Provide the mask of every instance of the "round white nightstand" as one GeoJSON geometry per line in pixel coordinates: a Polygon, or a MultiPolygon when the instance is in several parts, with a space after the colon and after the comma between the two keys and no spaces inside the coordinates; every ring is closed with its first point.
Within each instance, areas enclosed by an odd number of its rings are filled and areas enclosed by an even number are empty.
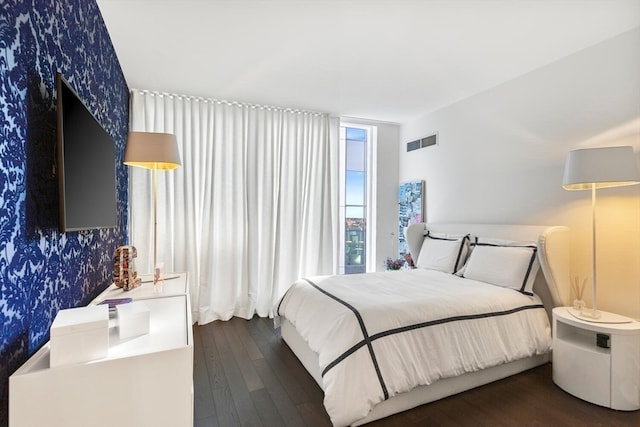
{"type": "Polygon", "coordinates": [[[621,321],[621,316],[604,312],[599,322],[591,322],[580,318],[571,312],[572,308],[566,307],[553,308],[553,381],[562,389],[579,398],[599,405],[619,410],[640,410],[640,322],[629,319],[629,323],[601,323],[606,319],[621,321]]]}

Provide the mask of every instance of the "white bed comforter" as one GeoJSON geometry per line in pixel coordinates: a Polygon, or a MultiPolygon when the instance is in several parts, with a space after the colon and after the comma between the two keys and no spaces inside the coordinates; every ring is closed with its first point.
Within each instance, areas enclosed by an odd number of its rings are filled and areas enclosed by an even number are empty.
{"type": "Polygon", "coordinates": [[[552,342],[548,317],[538,297],[525,295],[516,291],[435,271],[418,269],[390,272],[335,276],[319,276],[298,281],[291,286],[277,307],[278,315],[287,317],[314,352],[318,353],[325,395],[324,404],[334,426],[348,425],[366,416],[376,404],[399,393],[449,377],[490,367],[550,351],[552,342]]]}

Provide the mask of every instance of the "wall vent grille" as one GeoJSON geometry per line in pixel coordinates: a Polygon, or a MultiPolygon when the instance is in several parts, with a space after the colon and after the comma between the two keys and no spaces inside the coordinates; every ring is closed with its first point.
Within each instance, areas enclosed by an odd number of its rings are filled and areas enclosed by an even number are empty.
{"type": "Polygon", "coordinates": [[[407,142],[407,152],[408,152],[436,145],[438,144],[438,134],[436,133],[429,136],[424,137],[413,141],[407,142]]]}

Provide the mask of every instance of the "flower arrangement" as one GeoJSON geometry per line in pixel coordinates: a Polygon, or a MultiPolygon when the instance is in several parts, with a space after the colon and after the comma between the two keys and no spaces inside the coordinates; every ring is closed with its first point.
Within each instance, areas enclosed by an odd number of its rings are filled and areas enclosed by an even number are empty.
{"type": "Polygon", "coordinates": [[[387,270],[399,270],[404,267],[405,263],[405,258],[392,259],[389,257],[386,258],[385,265],[387,270]]]}

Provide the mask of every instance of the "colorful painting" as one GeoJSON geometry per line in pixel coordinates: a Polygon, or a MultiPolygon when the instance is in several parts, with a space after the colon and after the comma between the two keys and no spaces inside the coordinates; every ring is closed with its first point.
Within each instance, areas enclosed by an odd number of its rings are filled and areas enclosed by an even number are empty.
{"type": "Polygon", "coordinates": [[[424,214],[424,181],[420,180],[401,183],[399,190],[399,231],[398,235],[399,239],[398,251],[400,257],[404,257],[409,251],[405,237],[405,231],[408,226],[415,223],[423,222],[424,214]]]}

